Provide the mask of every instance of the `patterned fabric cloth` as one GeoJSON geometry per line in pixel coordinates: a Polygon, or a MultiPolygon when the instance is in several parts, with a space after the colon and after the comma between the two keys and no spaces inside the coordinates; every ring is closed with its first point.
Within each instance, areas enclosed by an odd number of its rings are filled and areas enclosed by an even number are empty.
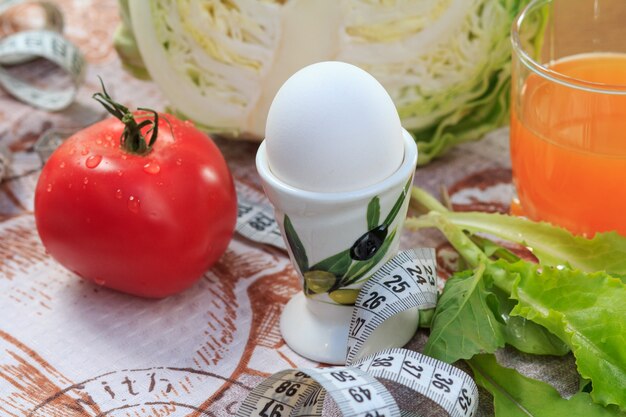
{"type": "MultiPolygon", "coordinates": [[[[50,113],[28,107],[0,91],[0,146],[7,146],[13,154],[12,168],[0,186],[0,417],[149,416],[233,416],[247,393],[267,375],[286,368],[319,366],[292,353],[279,334],[278,319],[283,306],[301,287],[285,252],[235,236],[222,260],[191,289],[161,301],[145,300],[111,291],[81,280],[49,258],[39,240],[33,218],[33,191],[42,164],[33,150],[34,141],[51,128],[72,132],[105,116],[90,95],[99,88],[97,75],[105,79],[113,96],[133,108],[139,106],[164,109],[167,103],[154,83],[136,80],[123,71],[110,42],[119,18],[116,0],[58,0],[66,19],[65,34],[83,50],[89,63],[86,81],[75,103],[64,112],[50,113]]],[[[513,193],[507,146],[507,131],[499,131],[480,143],[464,146],[417,172],[415,182],[434,192],[446,187],[456,210],[506,211],[513,193]]],[[[577,381],[570,358],[540,360],[505,351],[499,355],[501,360],[532,376],[548,380],[564,393],[575,391],[577,381]]],[[[237,181],[261,191],[253,160],[257,145],[217,139],[237,181]]],[[[440,276],[446,277],[446,263],[451,251],[435,232],[403,233],[400,247],[426,246],[437,247],[440,276]]],[[[35,61],[14,69],[27,78],[53,84],[64,82],[62,75],[45,61],[35,61]]],[[[29,26],[31,13],[19,6],[0,19],[0,36],[29,26]]],[[[437,409],[425,400],[394,386],[397,401],[423,409],[437,409]]],[[[489,396],[482,392],[480,415],[492,415],[489,396]]],[[[408,347],[419,350],[427,335],[418,333],[408,347]]],[[[327,415],[336,414],[330,403],[327,415]]]]}

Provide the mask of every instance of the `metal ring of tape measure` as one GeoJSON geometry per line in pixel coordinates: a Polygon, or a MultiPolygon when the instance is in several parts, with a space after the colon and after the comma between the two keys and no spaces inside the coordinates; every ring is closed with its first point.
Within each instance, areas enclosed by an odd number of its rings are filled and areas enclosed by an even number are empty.
{"type": "Polygon", "coordinates": [[[382,384],[375,384],[376,378],[383,378],[403,385],[436,402],[452,417],[472,417],[476,412],[478,401],[477,386],[469,375],[459,369],[448,364],[407,349],[388,349],[352,362],[367,339],[381,323],[395,314],[414,307],[427,308],[435,306],[437,293],[434,249],[413,249],[400,253],[390,260],[369,279],[358,297],[351,323],[346,367],[281,371],[273,375],[254,388],[238,410],[237,417],[251,417],[321,416],[325,393],[329,393],[345,417],[385,417],[414,415],[408,410],[400,410],[393,397],[382,384]],[[373,300],[373,294],[378,301],[365,304],[365,300],[373,300]]]}
{"type": "MultiPolygon", "coordinates": [[[[16,33],[0,40],[0,85],[16,98],[34,106],[51,111],[63,110],[73,102],[78,89],[84,78],[85,68],[85,61],[82,54],[78,48],[60,34],[52,30],[35,30],[16,33]],[[36,57],[44,58],[54,63],[67,72],[72,81],[72,87],[64,90],[46,90],[30,84],[14,76],[1,66],[26,62],[36,57]]],[[[35,2],[44,8],[48,19],[53,22],[49,25],[52,29],[62,30],[63,23],[61,12],[54,4],[47,2],[35,2]]],[[[0,13],[24,1],[12,0],[5,1],[0,3],[0,13]]]]}

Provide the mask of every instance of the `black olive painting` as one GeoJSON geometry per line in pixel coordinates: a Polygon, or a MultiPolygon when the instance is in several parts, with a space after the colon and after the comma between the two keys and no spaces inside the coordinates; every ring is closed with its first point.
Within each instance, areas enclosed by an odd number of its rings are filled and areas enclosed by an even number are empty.
{"type": "Polygon", "coordinates": [[[409,180],[398,197],[391,209],[381,223],[380,198],[376,195],[369,201],[365,215],[367,224],[367,232],[360,236],[356,236],[352,246],[313,265],[309,265],[307,253],[289,217],[285,214],[284,221],[284,229],[287,242],[290,247],[294,259],[304,278],[304,293],[308,296],[325,293],[336,303],[348,305],[355,304],[359,289],[345,288],[369,278],[370,272],[386,255],[392,242],[397,234],[397,226],[389,230],[401,209],[412,181],[409,180]]]}

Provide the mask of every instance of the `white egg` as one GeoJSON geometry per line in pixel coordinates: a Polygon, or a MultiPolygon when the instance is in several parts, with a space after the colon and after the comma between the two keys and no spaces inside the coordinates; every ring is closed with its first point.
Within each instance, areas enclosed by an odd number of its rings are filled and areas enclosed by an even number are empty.
{"type": "Polygon", "coordinates": [[[377,183],[387,178],[399,168],[403,160],[403,134],[400,120],[392,99],[380,83],[367,72],[353,65],[340,62],[322,62],[305,67],[290,77],[278,91],[270,108],[266,126],[266,144],[268,163],[271,171],[278,179],[295,188],[317,192],[341,192],[357,190],[377,183]]]}

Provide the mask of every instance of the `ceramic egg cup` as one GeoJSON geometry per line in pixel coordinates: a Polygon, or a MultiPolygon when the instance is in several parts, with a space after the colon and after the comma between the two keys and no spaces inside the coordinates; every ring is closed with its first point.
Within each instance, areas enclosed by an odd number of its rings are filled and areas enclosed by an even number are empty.
{"type": "MultiPolygon", "coordinates": [[[[275,215],[288,248],[290,257],[303,282],[303,291],[290,300],[281,316],[281,332],[287,344],[300,355],[315,361],[332,364],[345,364],[349,326],[354,302],[363,283],[379,268],[396,253],[410,198],[410,189],[417,162],[417,147],[412,137],[403,129],[404,158],[400,166],[391,176],[371,186],[354,191],[326,193],[312,192],[295,188],[279,180],[270,170],[264,141],[257,152],[256,164],[265,191],[275,210],[275,215]]],[[[404,346],[415,333],[418,323],[417,310],[410,310],[390,318],[368,341],[368,350],[404,346]]]]}

